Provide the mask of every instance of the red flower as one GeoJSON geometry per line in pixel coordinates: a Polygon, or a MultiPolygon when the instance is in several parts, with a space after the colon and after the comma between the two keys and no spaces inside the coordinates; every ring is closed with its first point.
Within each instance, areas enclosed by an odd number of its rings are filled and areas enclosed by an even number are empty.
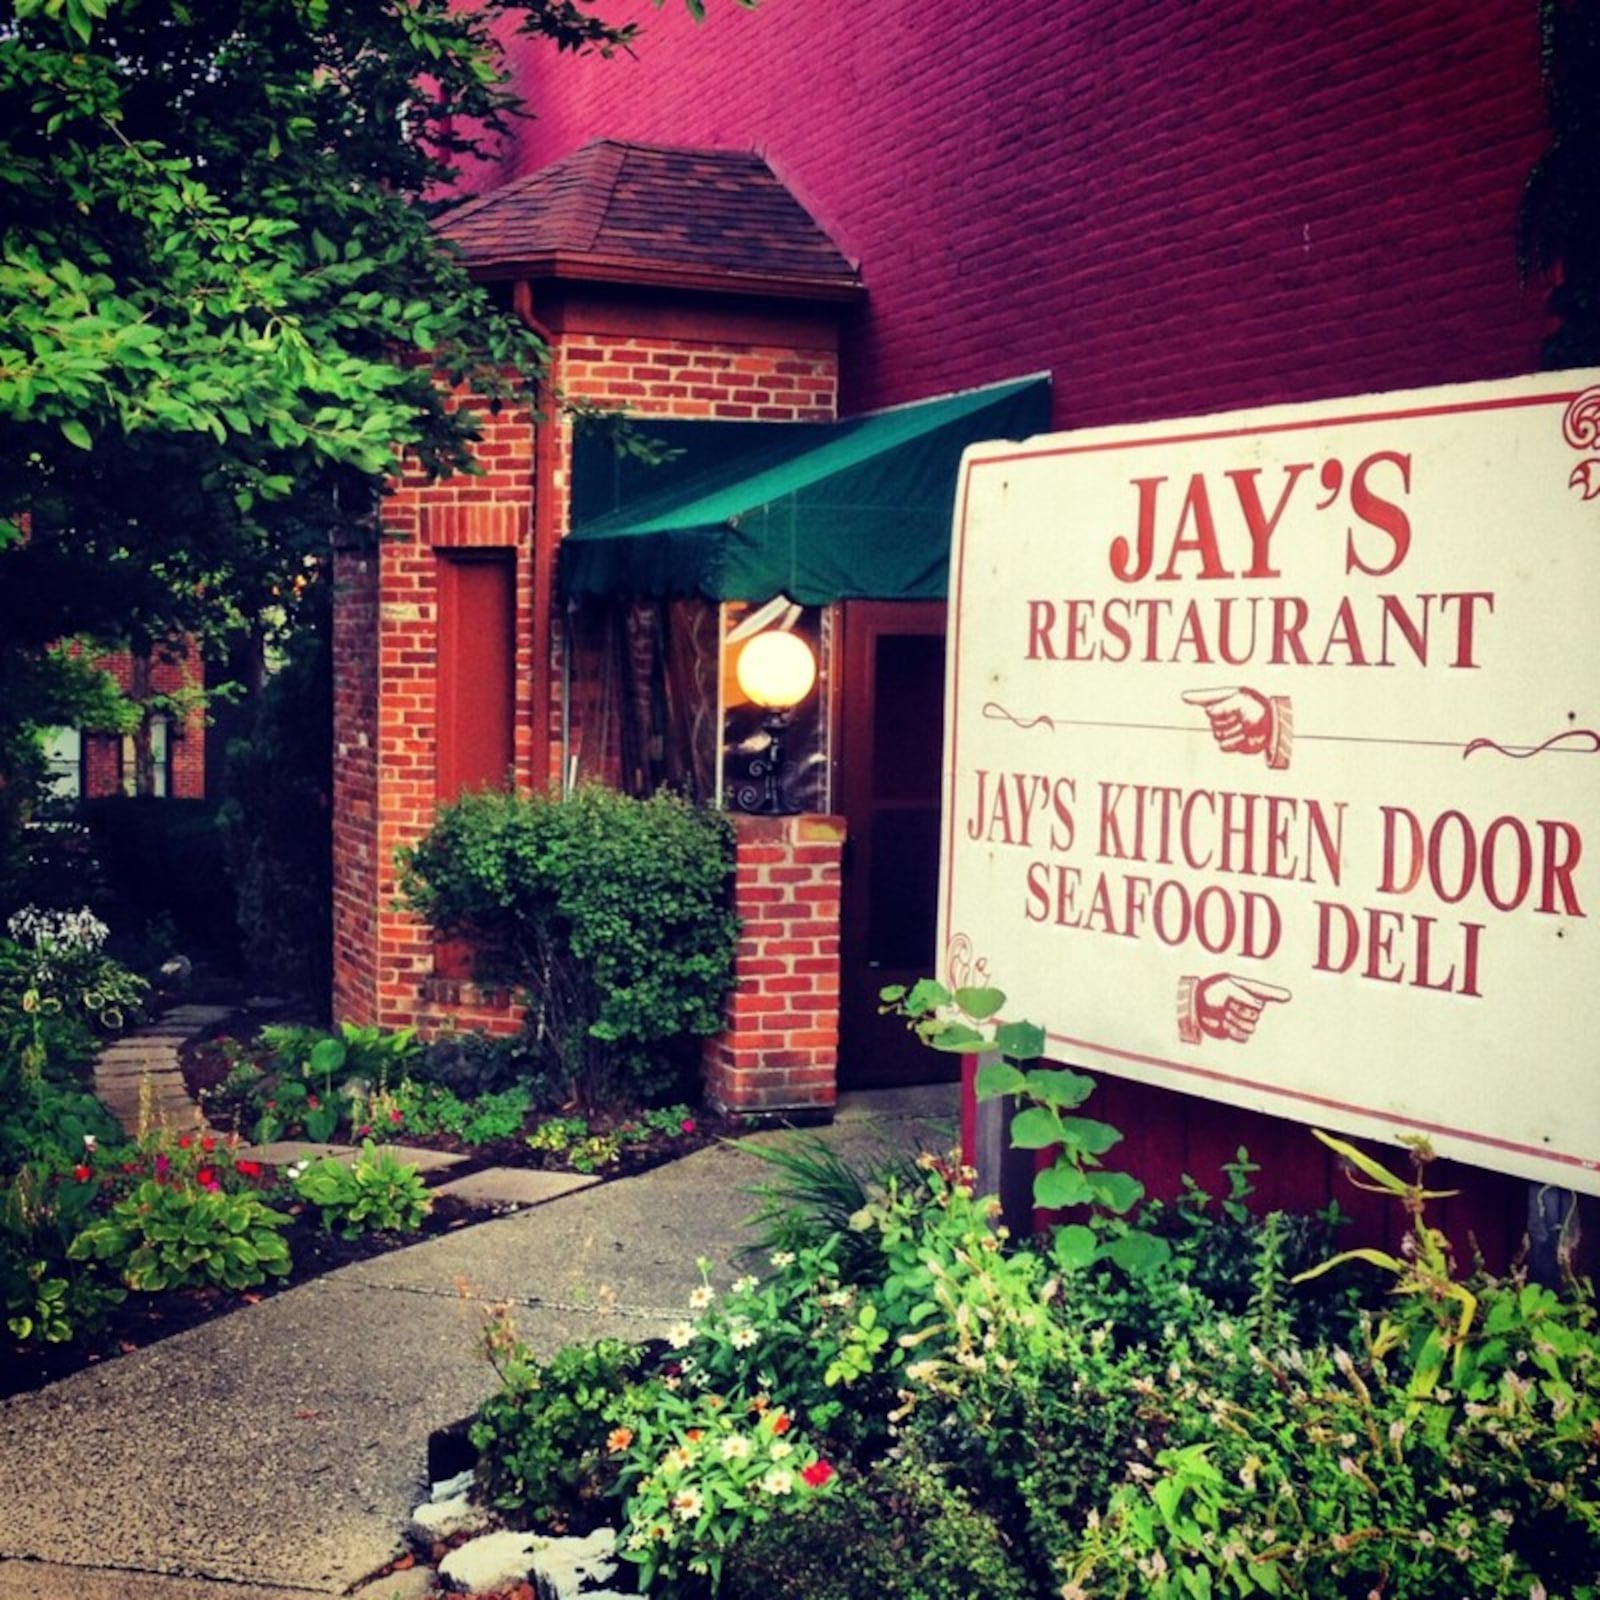
{"type": "Polygon", "coordinates": [[[216,1141],[214,1137],[207,1135],[202,1138],[201,1143],[202,1150],[207,1153],[213,1152],[216,1146],[216,1141]]]}
{"type": "Polygon", "coordinates": [[[193,1141],[191,1135],[186,1133],[179,1136],[177,1142],[179,1148],[184,1149],[189,1149],[193,1141]]]}
{"type": "Polygon", "coordinates": [[[826,1484],[834,1475],[834,1469],[826,1462],[820,1460],[802,1469],[801,1478],[808,1487],[817,1488],[826,1484]]]}
{"type": "Polygon", "coordinates": [[[308,1095],[306,1103],[308,1108],[313,1111],[319,1109],[320,1105],[319,1097],[312,1095],[308,1095]]]}
{"type": "Polygon", "coordinates": [[[208,1167],[202,1167],[196,1172],[195,1181],[201,1188],[214,1192],[218,1190],[220,1186],[213,1170],[208,1167]]]}
{"type": "Polygon", "coordinates": [[[259,1176],[262,1170],[261,1165],[257,1162],[247,1159],[242,1159],[236,1162],[236,1171],[242,1176],[248,1178],[255,1178],[259,1176]]]}
{"type": "Polygon", "coordinates": [[[398,1124],[404,1121],[404,1113],[400,1108],[396,1107],[391,1109],[389,1113],[389,1119],[391,1123],[398,1124]]]}
{"type": "Polygon", "coordinates": [[[80,1182],[86,1182],[92,1177],[92,1170],[88,1165],[80,1163],[73,1168],[73,1177],[80,1182]]]}

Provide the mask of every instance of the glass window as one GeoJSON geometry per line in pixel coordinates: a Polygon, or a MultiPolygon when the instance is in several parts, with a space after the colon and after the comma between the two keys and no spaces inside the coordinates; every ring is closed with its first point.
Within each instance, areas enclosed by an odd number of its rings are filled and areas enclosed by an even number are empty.
{"type": "Polygon", "coordinates": [[[81,731],[70,727],[55,727],[44,730],[41,741],[47,766],[45,793],[49,800],[68,801],[80,798],[83,790],[83,741],[81,731]]]}

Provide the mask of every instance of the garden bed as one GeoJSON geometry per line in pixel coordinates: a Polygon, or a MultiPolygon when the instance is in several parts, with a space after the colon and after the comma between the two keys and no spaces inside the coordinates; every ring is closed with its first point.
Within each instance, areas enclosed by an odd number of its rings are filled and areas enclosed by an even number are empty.
{"type": "MultiPolygon", "coordinates": [[[[325,1228],[315,1205],[278,1202],[292,1220],[281,1233],[292,1263],[288,1273],[243,1290],[211,1286],[132,1292],[110,1310],[104,1331],[90,1342],[21,1344],[0,1332],[0,1398],[37,1389],[70,1374],[251,1305],[331,1271],[521,1209],[512,1203],[473,1204],[452,1195],[433,1193],[431,1210],[414,1230],[375,1230],[349,1238],[325,1228]]],[[[559,1110],[549,1114],[530,1109],[515,1132],[475,1141],[444,1130],[420,1131],[397,1125],[372,1129],[377,1149],[420,1148],[460,1156],[460,1160],[426,1178],[435,1185],[494,1167],[575,1171],[601,1182],[633,1176],[745,1130],[744,1121],[677,1107],[671,1113],[613,1110],[580,1119],[559,1110]],[[530,1132],[545,1139],[544,1145],[529,1145],[530,1132]]],[[[256,1130],[249,1118],[218,1112],[215,1094],[257,1043],[232,1038],[226,1026],[186,1042],[179,1050],[188,1094],[206,1108],[217,1133],[248,1141],[256,1130]]],[[[344,1122],[324,1142],[362,1142],[362,1134],[344,1122]]],[[[304,1137],[305,1129],[290,1127],[284,1137],[304,1137]]],[[[269,1187],[273,1169],[268,1167],[259,1181],[269,1187]]]]}
{"type": "MultiPolygon", "coordinates": [[[[610,1107],[581,1111],[570,1105],[549,1105],[534,1094],[514,1126],[491,1130],[488,1136],[417,1124],[418,1118],[393,1120],[381,1115],[356,1127],[343,1118],[331,1133],[317,1137],[301,1123],[290,1123],[276,1136],[309,1139],[313,1142],[358,1143],[364,1138],[463,1157],[449,1173],[454,1178],[492,1167],[571,1172],[606,1180],[636,1175],[751,1129],[749,1119],[685,1104],[670,1108],[610,1107]]],[[[213,1125],[248,1142],[260,1137],[259,1101],[246,1110],[226,1088],[242,1060],[261,1059],[258,1044],[234,1036],[224,1027],[185,1042],[179,1053],[187,1093],[205,1110],[213,1125]]],[[[464,1115],[504,1097],[492,1095],[457,1101],[464,1115]]]]}
{"type": "Polygon", "coordinates": [[[188,1288],[130,1295],[111,1311],[104,1338],[93,1346],[67,1344],[20,1348],[6,1342],[4,1363],[0,1363],[0,1398],[31,1391],[92,1365],[96,1365],[247,1307],[334,1270],[505,1214],[511,1207],[484,1208],[447,1195],[435,1195],[433,1209],[416,1232],[372,1232],[350,1240],[324,1230],[311,1208],[301,1208],[283,1234],[294,1264],[288,1277],[269,1279],[252,1289],[188,1288]]]}

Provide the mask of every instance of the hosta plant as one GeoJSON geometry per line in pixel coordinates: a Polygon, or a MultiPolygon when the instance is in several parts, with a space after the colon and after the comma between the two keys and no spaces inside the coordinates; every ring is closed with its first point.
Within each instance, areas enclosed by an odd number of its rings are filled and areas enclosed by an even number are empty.
{"type": "Polygon", "coordinates": [[[252,1192],[231,1193],[191,1184],[174,1186],[151,1177],[139,1183],[131,1194],[116,1202],[108,1215],[81,1231],[68,1250],[72,1259],[102,1261],[117,1268],[131,1290],[153,1292],[184,1287],[248,1288],[290,1271],[290,1254],[280,1232],[290,1221],[252,1192]]]}
{"type": "Polygon", "coordinates": [[[351,1240],[368,1231],[415,1232],[432,1208],[432,1198],[421,1176],[389,1151],[377,1148],[369,1138],[353,1162],[345,1164],[329,1156],[309,1165],[292,1181],[298,1197],[319,1209],[324,1228],[351,1240]]]}

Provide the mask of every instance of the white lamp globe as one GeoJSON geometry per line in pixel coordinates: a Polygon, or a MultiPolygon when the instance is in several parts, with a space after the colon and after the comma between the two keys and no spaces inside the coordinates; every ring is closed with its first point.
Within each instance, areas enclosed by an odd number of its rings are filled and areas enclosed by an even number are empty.
{"type": "Polygon", "coordinates": [[[736,663],[736,681],[750,701],[765,709],[787,710],[797,705],[810,691],[816,679],[816,663],[809,646],[795,634],[782,631],[769,631],[756,635],[743,646],[736,663]]]}

